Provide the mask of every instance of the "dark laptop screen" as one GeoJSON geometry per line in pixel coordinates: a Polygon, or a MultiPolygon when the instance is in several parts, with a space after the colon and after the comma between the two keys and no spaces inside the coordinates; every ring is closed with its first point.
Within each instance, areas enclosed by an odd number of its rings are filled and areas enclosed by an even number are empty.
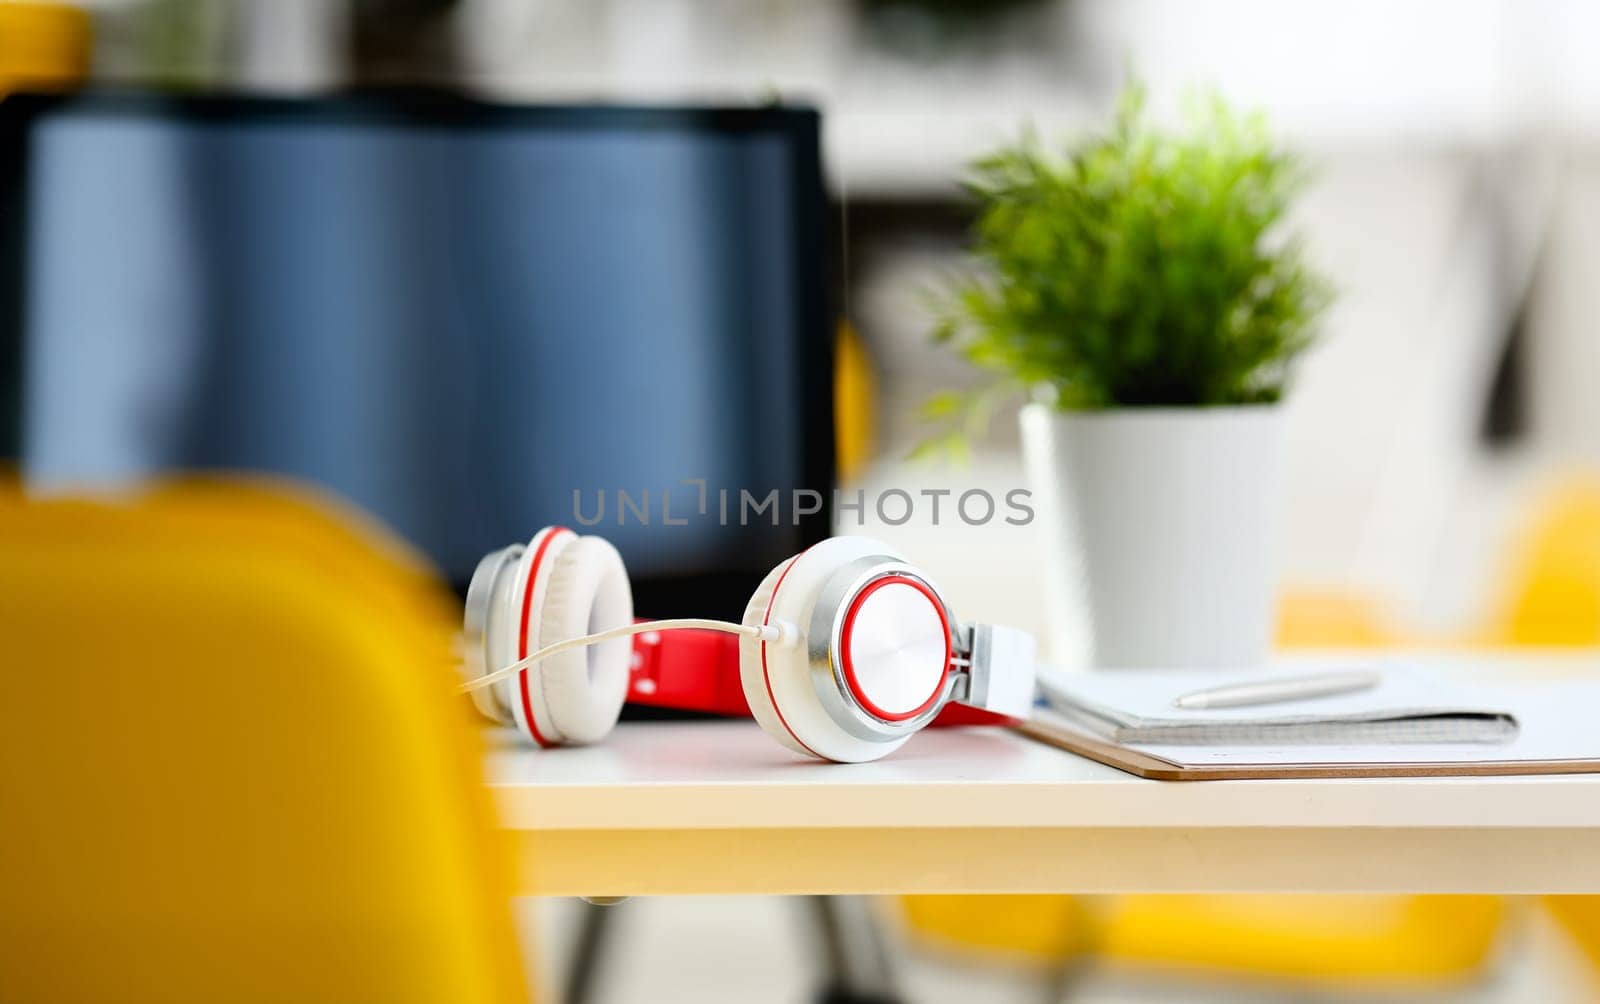
{"type": "Polygon", "coordinates": [[[461,582],[484,550],[527,537],[537,526],[605,513],[599,526],[642,580],[732,576],[744,583],[823,532],[819,519],[759,518],[721,525],[716,490],[831,488],[829,337],[823,307],[816,118],[811,112],[504,108],[457,101],[349,98],[302,102],[102,96],[14,103],[4,117],[20,139],[22,189],[18,254],[21,451],[26,478],[41,487],[121,482],[176,468],[243,468],[287,473],[325,485],[386,519],[461,582]],[[618,513],[622,494],[650,508],[618,513]],[[669,492],[673,525],[663,525],[662,497],[669,492]]]}

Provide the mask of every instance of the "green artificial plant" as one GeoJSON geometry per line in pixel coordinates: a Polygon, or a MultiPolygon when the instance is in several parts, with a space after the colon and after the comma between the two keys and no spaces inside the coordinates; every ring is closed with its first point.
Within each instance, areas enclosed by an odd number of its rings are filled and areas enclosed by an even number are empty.
{"type": "Polygon", "coordinates": [[[1315,319],[1329,299],[1327,284],[1303,262],[1300,240],[1285,231],[1285,215],[1305,176],[1296,158],[1274,145],[1260,115],[1235,115],[1217,97],[1195,102],[1181,131],[1162,131],[1148,121],[1143,88],[1134,84],[1123,94],[1109,132],[1084,139],[1053,155],[1033,134],[976,162],[968,188],[980,204],[972,256],[983,267],[944,296],[935,339],[955,346],[972,363],[997,377],[977,393],[939,395],[927,405],[927,417],[954,424],[949,435],[930,445],[959,444],[998,399],[1016,391],[1042,393],[1063,410],[1261,404],[1280,400],[1292,360],[1310,343],[1315,319]]]}

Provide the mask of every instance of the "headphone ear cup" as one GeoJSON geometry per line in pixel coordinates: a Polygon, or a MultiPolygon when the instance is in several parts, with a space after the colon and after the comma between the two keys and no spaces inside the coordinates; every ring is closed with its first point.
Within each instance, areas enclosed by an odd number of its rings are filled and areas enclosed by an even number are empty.
{"type": "Polygon", "coordinates": [[[743,636],[740,641],[741,682],[749,705],[761,726],[787,748],[818,758],[842,762],[862,762],[878,759],[903,745],[910,735],[874,741],[853,734],[831,716],[817,691],[806,633],[824,584],[839,570],[866,557],[894,563],[903,560],[891,547],[866,537],[842,536],[827,539],[773,569],[761,582],[746,609],[742,624],[757,627],[780,621],[795,625],[801,636],[794,644],[767,643],[743,636]]]}
{"type": "MultiPolygon", "coordinates": [[[[562,641],[631,624],[634,620],[631,587],[622,558],[611,544],[600,538],[587,536],[572,540],[554,556],[554,564],[535,613],[536,629],[530,621],[529,651],[562,641]]],[[[616,724],[626,696],[633,643],[626,636],[557,654],[539,663],[528,684],[553,728],[556,740],[568,743],[593,743],[605,737],[616,724]]]]}
{"type": "MultiPolygon", "coordinates": [[[[473,573],[465,600],[463,642],[463,676],[469,682],[479,678],[496,668],[491,642],[491,630],[501,629],[501,616],[497,594],[506,588],[508,573],[514,569],[522,552],[521,545],[513,545],[490,553],[481,560],[473,573]]],[[[502,700],[503,687],[492,686],[471,692],[471,699],[482,715],[503,725],[514,725],[511,714],[502,700]]]]}

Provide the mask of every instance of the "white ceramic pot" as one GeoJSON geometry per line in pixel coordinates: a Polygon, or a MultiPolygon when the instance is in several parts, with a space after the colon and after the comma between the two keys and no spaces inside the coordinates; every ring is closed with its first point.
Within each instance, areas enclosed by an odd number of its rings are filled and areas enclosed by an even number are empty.
{"type": "Polygon", "coordinates": [[[1063,412],[1035,403],[1021,413],[1025,461],[1049,553],[1045,561],[1054,658],[1097,667],[1249,667],[1266,660],[1273,632],[1282,417],[1279,407],[1131,408],[1094,412],[1063,412]]]}

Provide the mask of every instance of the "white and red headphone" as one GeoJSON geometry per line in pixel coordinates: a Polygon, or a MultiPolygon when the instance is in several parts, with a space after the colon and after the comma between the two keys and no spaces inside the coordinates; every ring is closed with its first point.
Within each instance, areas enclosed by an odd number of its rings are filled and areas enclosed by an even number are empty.
{"type": "Polygon", "coordinates": [[[1027,718],[1034,698],[1034,641],[1025,632],[989,624],[956,624],[935,585],[891,547],[869,538],[848,536],[829,538],[776,566],[756,588],[740,623],[688,618],[634,623],[630,582],[618,551],[602,539],[553,526],[539,531],[526,546],[513,545],[485,556],[474,573],[466,598],[466,684],[479,710],[542,746],[596,742],[612,730],[625,700],[734,714],[746,706],[765,730],[789,749],[827,761],[875,761],[901,746],[952,701],[1006,719],[1027,718]],[[736,652],[741,695],[722,682],[736,652]]]}

